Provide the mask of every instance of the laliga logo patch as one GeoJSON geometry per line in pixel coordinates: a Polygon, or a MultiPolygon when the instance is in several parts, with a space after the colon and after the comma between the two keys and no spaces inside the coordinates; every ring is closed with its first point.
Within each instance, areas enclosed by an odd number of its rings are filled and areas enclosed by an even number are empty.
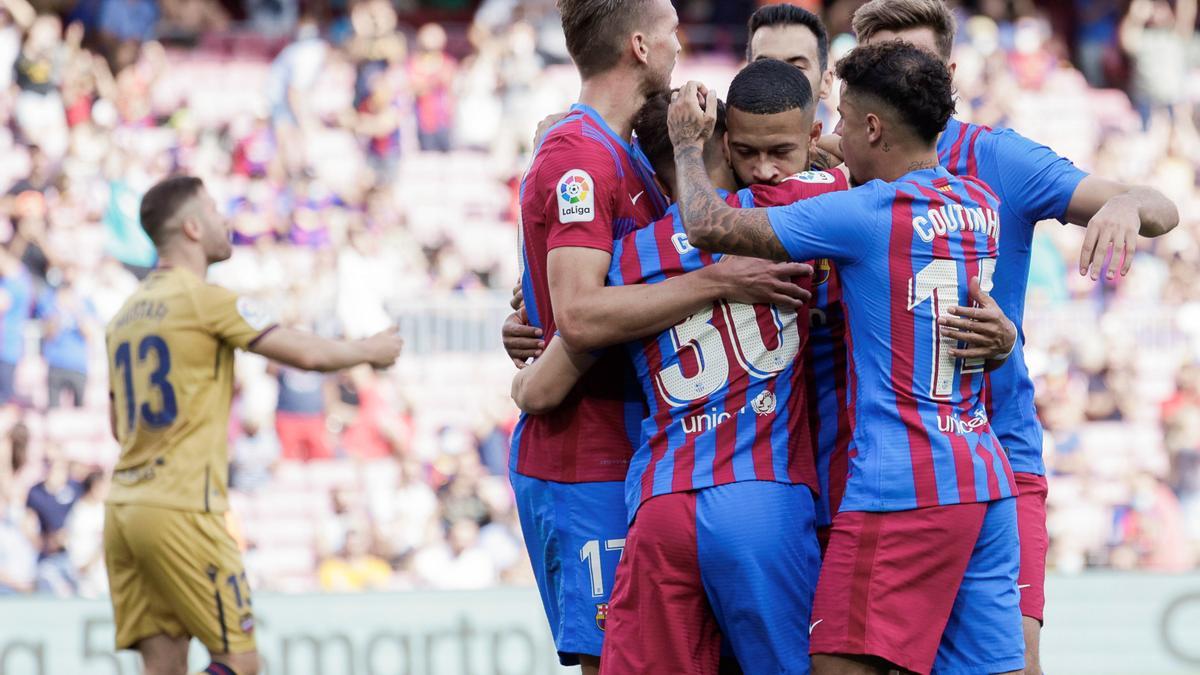
{"type": "Polygon", "coordinates": [[[602,631],[606,630],[607,615],[609,610],[609,603],[601,603],[596,605],[596,612],[595,619],[597,627],[602,631]]]}
{"type": "Polygon", "coordinates": [[[253,632],[255,627],[253,616],[250,614],[246,614],[241,617],[240,626],[242,632],[248,634],[253,632]]]}
{"type": "Polygon", "coordinates": [[[589,174],[581,169],[572,169],[563,175],[558,183],[557,196],[560,222],[564,223],[577,222],[592,222],[595,216],[593,182],[589,174]]]}
{"type": "Polygon", "coordinates": [[[257,303],[249,298],[243,297],[239,297],[236,303],[236,309],[240,316],[255,330],[262,330],[272,323],[271,315],[262,307],[257,303]]]}
{"type": "Polygon", "coordinates": [[[834,183],[836,179],[832,174],[821,171],[804,171],[785,178],[784,180],[795,180],[801,182],[819,184],[830,184],[834,183]]]}
{"type": "Polygon", "coordinates": [[[776,397],[772,391],[764,390],[751,402],[751,407],[757,415],[764,416],[773,413],[776,408],[776,397]]]}

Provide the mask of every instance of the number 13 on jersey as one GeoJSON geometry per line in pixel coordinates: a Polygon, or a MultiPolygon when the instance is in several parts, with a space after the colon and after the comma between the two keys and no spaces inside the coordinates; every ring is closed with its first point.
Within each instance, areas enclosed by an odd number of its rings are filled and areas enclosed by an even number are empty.
{"type": "Polygon", "coordinates": [[[150,427],[159,428],[170,426],[177,417],[177,404],[175,391],[169,379],[171,367],[171,356],[166,341],[158,335],[146,335],[137,345],[136,369],[133,354],[133,346],[129,341],[120,343],[114,353],[114,370],[120,372],[124,388],[124,411],[126,427],[129,431],[135,428],[138,417],[150,427]],[[135,371],[142,376],[135,378],[135,371]]]}

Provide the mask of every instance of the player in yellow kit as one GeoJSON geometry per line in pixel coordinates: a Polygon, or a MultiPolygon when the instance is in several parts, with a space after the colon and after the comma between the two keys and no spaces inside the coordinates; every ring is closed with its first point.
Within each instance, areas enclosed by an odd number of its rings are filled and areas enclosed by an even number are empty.
{"type": "Polygon", "coordinates": [[[403,344],[392,330],[358,341],[334,341],[277,326],[254,302],[205,281],[207,265],[231,257],[228,227],[199,178],[175,177],[159,182],[142,197],[140,222],[157,247],[160,264],[137,289],[107,327],[112,429],[121,447],[105,519],[105,551],[117,631],[117,649],[137,649],[143,658],[147,675],[185,674],[189,639],[196,636],[209,650],[212,662],[204,672],[216,675],[256,675],[260,667],[254,639],[250,595],[239,552],[224,523],[228,477],[227,430],[233,387],[234,350],[245,349],[301,369],[331,371],[367,363],[379,368],[393,365],[403,344]]]}

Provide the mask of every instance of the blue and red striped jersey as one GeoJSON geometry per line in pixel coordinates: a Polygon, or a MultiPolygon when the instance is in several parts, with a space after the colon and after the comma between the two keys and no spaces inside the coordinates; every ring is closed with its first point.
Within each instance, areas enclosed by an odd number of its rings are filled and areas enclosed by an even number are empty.
{"type": "Polygon", "coordinates": [[[822,527],[830,526],[843,498],[849,470],[849,452],[852,442],[855,418],[853,358],[842,295],[841,283],[835,263],[828,259],[819,259],[815,264],[813,295],[809,310],[810,334],[806,356],[810,427],[821,492],[816,504],[816,526],[822,527]]]}
{"type": "MultiPolygon", "coordinates": [[[[550,340],[556,330],[546,267],[548,251],[561,247],[586,247],[612,253],[614,240],[659,218],[667,206],[641,150],[616,135],[592,108],[576,104],[567,116],[549,131],[537,149],[520,187],[522,290],[530,323],[543,329],[550,340]]],[[[564,483],[624,480],[646,409],[625,350],[619,347],[603,351],[600,361],[580,381],[564,402],[553,412],[538,416],[521,415],[511,442],[510,469],[521,475],[564,483]]]]}
{"type": "MultiPolygon", "coordinates": [[[[642,425],[642,442],[632,460],[626,482],[626,501],[631,521],[640,505],[654,496],[750,480],[806,484],[816,491],[818,486],[807,423],[804,351],[809,326],[792,310],[769,305],[754,305],[717,301],[661,334],[627,344],[650,409],[642,425]]],[[[664,218],[616,242],[608,283],[614,285],[661,282],[717,262],[721,256],[691,247],[676,206],[671,207],[664,218]]],[[[843,183],[785,181],[780,189],[791,195],[789,202],[846,187],[843,183]]],[[[752,203],[747,189],[731,200],[731,204],[752,203]]],[[[807,288],[811,279],[796,280],[807,288]]]]}
{"type": "Polygon", "coordinates": [[[956,178],[940,167],[911,172],[895,182],[872,181],[858,188],[767,210],[771,225],[793,259],[829,258],[838,266],[855,369],[855,417],[849,476],[841,510],[888,511],[993,500],[1015,495],[1016,488],[1006,456],[991,429],[981,396],[984,362],[952,358],[953,340],[943,339],[936,321],[952,305],[968,305],[968,279],[979,278],[984,291],[990,289],[1000,233],[999,200],[984,183],[971,178],[956,178]]]}
{"type": "MultiPolygon", "coordinates": [[[[992,295],[1004,313],[1018,327],[1020,343],[1025,343],[1022,324],[1031,257],[1034,226],[1041,220],[1063,220],[1075,190],[1087,174],[1048,148],[1033,142],[1010,130],[996,130],[951,119],[939,140],[938,151],[941,164],[954,175],[975,177],[990,185],[1001,198],[1000,220],[1002,234],[992,295]]],[[[1009,456],[1014,471],[1044,475],[1045,467],[1042,459],[1043,431],[1036,414],[1034,385],[1027,369],[1022,349],[1017,348],[1002,367],[988,374],[985,395],[989,413],[996,413],[993,428],[1009,456]]]]}
{"type": "MultiPolygon", "coordinates": [[[[816,502],[816,526],[821,527],[830,525],[843,497],[849,467],[848,458],[854,424],[852,351],[847,347],[851,336],[847,333],[840,281],[835,265],[828,258],[813,262],[812,297],[808,305],[809,333],[805,354],[805,374],[811,447],[814,453],[819,486],[816,502]]],[[[745,207],[765,207],[785,205],[797,200],[788,190],[766,185],[755,185],[738,194],[751,197],[738,205],[745,207]]],[[[804,181],[826,181],[833,176],[839,190],[849,188],[841,173],[805,172],[790,179],[804,181]]]]}

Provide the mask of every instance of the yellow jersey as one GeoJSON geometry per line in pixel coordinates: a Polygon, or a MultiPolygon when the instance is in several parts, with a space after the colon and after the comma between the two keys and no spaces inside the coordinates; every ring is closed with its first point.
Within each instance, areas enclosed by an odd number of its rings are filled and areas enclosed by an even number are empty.
{"type": "Polygon", "coordinates": [[[191,511],[224,512],[227,508],[229,414],[233,391],[234,349],[246,349],[275,326],[249,299],[207,282],[183,268],[165,268],[151,272],[106,328],[111,404],[115,411],[117,436],[121,449],[108,502],[115,504],[144,504],[191,511]]]}

